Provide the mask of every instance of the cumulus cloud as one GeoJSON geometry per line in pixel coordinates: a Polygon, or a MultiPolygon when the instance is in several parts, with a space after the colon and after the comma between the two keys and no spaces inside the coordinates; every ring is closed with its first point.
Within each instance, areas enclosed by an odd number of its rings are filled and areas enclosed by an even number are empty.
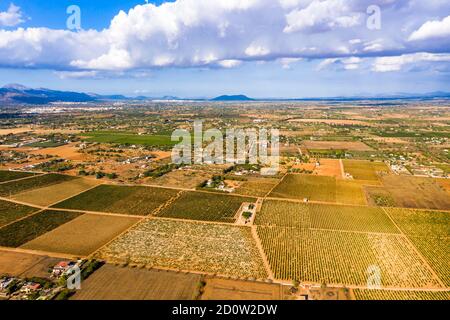
{"type": "Polygon", "coordinates": [[[447,63],[450,62],[450,54],[441,54],[419,53],[413,54],[407,54],[399,56],[387,57],[382,57],[376,58],[372,68],[373,71],[378,72],[389,72],[400,71],[403,66],[407,65],[416,64],[422,62],[443,62],[447,63]]]}
{"type": "Polygon", "coordinates": [[[12,3],[10,3],[8,10],[4,12],[0,12],[0,27],[13,27],[20,24],[24,22],[23,15],[21,11],[20,7],[16,6],[12,3]]]}
{"type": "Polygon", "coordinates": [[[437,20],[429,21],[424,24],[417,30],[413,32],[409,38],[410,41],[416,41],[433,39],[438,38],[447,38],[447,42],[450,37],[450,15],[442,20],[437,20]]]}
{"type": "MultiPolygon", "coordinates": [[[[0,66],[17,67],[49,68],[70,72],[101,71],[117,72],[170,67],[210,67],[233,68],[249,61],[278,61],[286,68],[299,59],[335,59],[344,70],[356,70],[359,64],[355,59],[366,57],[411,54],[417,52],[446,52],[450,50],[448,46],[442,45],[443,39],[416,43],[408,40],[409,33],[399,33],[413,18],[415,27],[433,19],[436,13],[450,7],[445,1],[434,0],[432,6],[426,10],[421,7],[420,21],[416,22],[419,2],[407,0],[191,0],[178,0],[157,5],[150,4],[138,5],[126,12],[120,11],[112,20],[109,26],[103,30],[83,30],[76,32],[43,28],[18,28],[14,30],[0,29],[0,66]],[[382,7],[383,19],[383,33],[367,30],[365,21],[367,17],[366,9],[370,4],[382,7]]],[[[73,77],[84,74],[72,73],[73,77]]]]}

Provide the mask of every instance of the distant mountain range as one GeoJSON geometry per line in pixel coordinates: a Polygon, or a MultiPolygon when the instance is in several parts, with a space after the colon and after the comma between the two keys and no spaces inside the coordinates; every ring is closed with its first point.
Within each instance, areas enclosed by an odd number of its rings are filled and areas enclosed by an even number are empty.
{"type": "Polygon", "coordinates": [[[369,100],[369,101],[384,100],[389,100],[414,99],[419,100],[442,99],[450,99],[450,92],[435,92],[423,94],[413,94],[403,93],[388,95],[379,95],[373,96],[365,95],[345,97],[310,98],[288,99],[277,98],[257,99],[250,98],[245,95],[224,95],[216,97],[210,100],[206,99],[185,99],[172,96],[156,97],[148,97],[144,96],[134,97],[128,97],[121,95],[100,95],[92,93],[83,93],[67,91],[60,91],[42,88],[36,89],[29,88],[19,84],[11,84],[0,88],[0,104],[24,104],[43,105],[55,102],[72,102],[76,103],[106,101],[179,101],[189,100],[204,101],[228,102],[265,101],[333,101],[337,102],[369,100]]]}
{"type": "Polygon", "coordinates": [[[254,99],[252,99],[244,95],[224,95],[211,99],[211,101],[254,101],[254,99]]]}

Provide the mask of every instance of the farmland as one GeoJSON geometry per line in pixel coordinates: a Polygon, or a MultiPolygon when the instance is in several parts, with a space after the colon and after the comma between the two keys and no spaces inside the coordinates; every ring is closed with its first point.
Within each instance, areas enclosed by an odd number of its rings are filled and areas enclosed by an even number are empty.
{"type": "Polygon", "coordinates": [[[265,178],[249,178],[240,185],[236,191],[237,194],[248,196],[263,197],[270,192],[275,185],[279,183],[279,179],[265,178]]]}
{"type": "Polygon", "coordinates": [[[12,199],[31,204],[41,206],[47,206],[61,201],[72,196],[95,186],[99,184],[99,182],[95,180],[91,179],[85,179],[81,178],[71,180],[57,184],[28,191],[14,195],[12,199]]]}
{"type": "Polygon", "coordinates": [[[29,178],[24,180],[8,182],[0,185],[0,196],[8,196],[27,191],[60,183],[73,180],[78,178],[69,176],[57,174],[48,174],[29,178]]]}
{"type": "Polygon", "coordinates": [[[450,253],[448,249],[450,246],[450,213],[446,212],[421,211],[415,210],[388,208],[387,211],[393,218],[397,224],[408,237],[446,286],[450,287],[450,271],[449,267],[450,253]]]}
{"type": "Polygon", "coordinates": [[[72,198],[64,201],[55,205],[56,208],[71,209],[87,211],[95,211],[144,216],[151,214],[154,210],[176,195],[179,191],[168,189],[147,187],[133,186],[101,185],[97,187],[72,198]]]}
{"type": "Polygon", "coordinates": [[[388,175],[383,177],[382,180],[384,188],[389,192],[398,207],[432,209],[441,210],[450,210],[450,198],[448,193],[433,179],[403,176],[388,175]]]}
{"type": "Polygon", "coordinates": [[[307,199],[311,201],[316,201],[337,203],[361,205],[366,204],[365,196],[361,184],[355,181],[346,181],[337,179],[334,177],[325,176],[307,175],[291,174],[286,176],[280,184],[276,186],[274,190],[269,195],[269,197],[278,198],[295,199],[300,200],[307,199]]]}
{"type": "Polygon", "coordinates": [[[318,283],[362,285],[367,285],[367,272],[369,267],[374,265],[380,267],[382,285],[388,287],[425,288],[437,288],[441,286],[430,270],[425,266],[420,257],[409,244],[403,236],[395,235],[381,235],[346,232],[324,231],[293,228],[269,227],[258,227],[258,234],[261,240],[263,247],[276,278],[290,280],[295,279],[302,281],[318,283]]]}
{"type": "Polygon", "coordinates": [[[215,278],[208,278],[206,281],[205,291],[202,296],[202,300],[282,300],[283,296],[283,289],[281,285],[272,283],[273,284],[259,282],[234,280],[215,278]]]}
{"type": "Polygon", "coordinates": [[[87,137],[85,141],[94,142],[104,143],[119,144],[140,145],[153,146],[171,146],[177,143],[171,141],[171,136],[161,135],[140,135],[131,133],[121,132],[90,132],[82,135],[87,137]]]}
{"type": "Polygon", "coordinates": [[[225,195],[200,192],[188,192],[183,194],[171,205],[162,211],[161,217],[198,220],[226,222],[233,223],[235,220],[235,216],[238,210],[244,202],[248,202],[252,203],[256,201],[254,198],[232,197],[225,195]]]}
{"type": "Polygon", "coordinates": [[[362,151],[369,151],[373,149],[361,142],[357,141],[304,141],[304,145],[307,149],[316,150],[341,150],[362,151]]]}
{"type": "Polygon", "coordinates": [[[145,220],[111,243],[97,253],[98,257],[108,261],[121,263],[126,262],[176,270],[187,270],[233,276],[244,278],[252,277],[257,278],[265,278],[267,275],[257,249],[254,243],[249,228],[196,222],[187,222],[164,220],[145,220]]]}
{"type": "Polygon", "coordinates": [[[20,276],[39,277],[44,277],[48,276],[48,270],[49,266],[55,265],[61,259],[25,253],[4,251],[5,250],[0,250],[0,275],[20,276]]]}
{"type": "Polygon", "coordinates": [[[351,175],[354,179],[361,180],[378,180],[380,173],[385,173],[390,172],[388,168],[385,163],[379,162],[363,161],[353,160],[343,160],[345,172],[351,175]]]}
{"type": "Polygon", "coordinates": [[[12,171],[0,171],[0,183],[2,183],[8,181],[19,179],[30,177],[35,175],[35,173],[24,172],[12,171]]]}
{"type": "Polygon", "coordinates": [[[0,200],[0,227],[4,226],[16,220],[24,217],[38,210],[38,209],[18,204],[0,200]]]}
{"type": "Polygon", "coordinates": [[[92,253],[125,230],[126,229],[140,220],[134,218],[98,215],[84,214],[61,226],[43,235],[28,242],[21,246],[22,248],[50,252],[56,252],[78,256],[86,256],[92,253]]]}
{"type": "Polygon", "coordinates": [[[418,291],[406,290],[402,291],[398,290],[387,290],[365,289],[354,289],[353,292],[355,296],[356,300],[450,300],[450,291],[418,291]]]}
{"type": "Polygon", "coordinates": [[[0,229],[0,246],[11,247],[18,247],[29,241],[30,241],[74,219],[80,215],[79,213],[69,212],[43,211],[4,227],[0,229]]]}
{"type": "Polygon", "coordinates": [[[201,275],[174,273],[176,272],[130,268],[123,268],[108,264],[103,266],[84,282],[82,288],[71,298],[74,300],[191,300],[195,298],[197,294],[197,288],[200,281],[201,275]]]}

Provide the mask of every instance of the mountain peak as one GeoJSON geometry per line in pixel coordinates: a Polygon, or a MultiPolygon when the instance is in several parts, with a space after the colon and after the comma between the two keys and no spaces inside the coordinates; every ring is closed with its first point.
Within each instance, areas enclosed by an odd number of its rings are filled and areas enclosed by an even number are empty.
{"type": "Polygon", "coordinates": [[[28,90],[29,88],[20,84],[16,84],[12,83],[14,84],[8,84],[3,87],[5,89],[22,90],[28,90]]]}

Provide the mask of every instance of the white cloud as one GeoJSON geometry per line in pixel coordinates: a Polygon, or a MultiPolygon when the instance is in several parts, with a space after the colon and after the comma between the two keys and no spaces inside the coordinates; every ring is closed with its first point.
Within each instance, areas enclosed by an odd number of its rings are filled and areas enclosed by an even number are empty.
{"type": "Polygon", "coordinates": [[[382,57],[376,58],[372,67],[372,70],[376,72],[391,72],[400,71],[403,66],[407,65],[416,64],[422,62],[450,62],[450,54],[441,54],[419,53],[413,54],[407,54],[398,56],[386,57],[382,57]]]}
{"type": "Polygon", "coordinates": [[[409,38],[410,41],[416,41],[432,39],[439,38],[447,38],[447,41],[450,37],[450,15],[442,20],[429,21],[425,23],[417,30],[412,33],[409,38]]]}
{"type": "Polygon", "coordinates": [[[362,59],[357,57],[351,57],[349,58],[344,58],[342,59],[338,58],[326,59],[320,62],[316,69],[319,71],[327,69],[331,67],[342,70],[355,70],[359,69],[362,59]]]}
{"type": "Polygon", "coordinates": [[[242,61],[238,60],[230,59],[228,60],[223,60],[218,62],[218,66],[219,65],[224,68],[232,68],[240,66],[242,63],[242,61]]]}
{"type": "Polygon", "coordinates": [[[0,29],[0,65],[4,67],[43,68],[67,71],[96,71],[129,72],[154,68],[175,67],[213,67],[232,68],[249,61],[278,61],[285,69],[297,59],[338,59],[338,68],[352,70],[358,69],[359,63],[351,63],[344,59],[351,57],[360,58],[419,52],[450,52],[444,38],[431,46],[428,42],[420,43],[408,41],[408,33],[397,32],[406,25],[420,13],[420,21],[431,20],[436,13],[450,7],[446,2],[436,2],[424,13],[424,9],[417,11],[420,2],[403,0],[209,0],[178,0],[157,6],[152,4],[137,5],[127,12],[121,11],[112,20],[108,28],[101,30],[84,30],[77,32],[44,28],[18,28],[14,30],[0,29]],[[383,10],[383,32],[372,32],[365,27],[366,8],[370,4],[380,5],[383,10]],[[399,17],[400,12],[402,19],[388,17],[399,17]]]}
{"type": "Polygon", "coordinates": [[[7,11],[3,12],[0,12],[0,28],[1,26],[8,27],[13,27],[24,22],[23,15],[20,9],[20,7],[16,6],[12,3],[11,3],[7,11]]]}
{"type": "Polygon", "coordinates": [[[362,12],[352,12],[348,5],[348,1],[342,0],[333,0],[323,1],[315,0],[303,9],[295,9],[286,15],[287,25],[284,29],[284,32],[288,33],[309,30],[316,31],[320,31],[338,28],[349,28],[360,24],[361,22],[362,12]]]}

